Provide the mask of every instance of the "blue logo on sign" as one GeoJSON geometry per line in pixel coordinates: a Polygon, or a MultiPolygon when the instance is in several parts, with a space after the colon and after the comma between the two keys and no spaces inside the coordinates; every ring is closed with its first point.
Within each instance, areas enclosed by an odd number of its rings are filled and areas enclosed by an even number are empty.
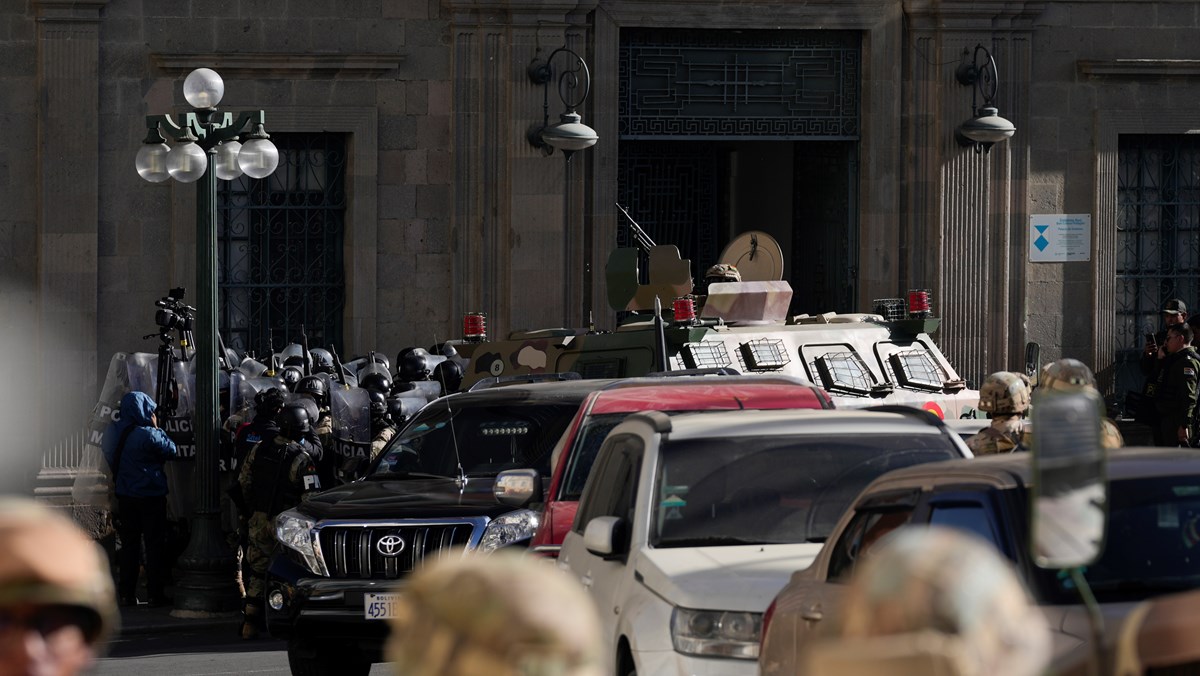
{"type": "Polygon", "coordinates": [[[1048,229],[1049,225],[1034,226],[1040,236],[1034,241],[1034,245],[1042,252],[1049,244],[1049,240],[1045,239],[1044,232],[1048,229]]]}

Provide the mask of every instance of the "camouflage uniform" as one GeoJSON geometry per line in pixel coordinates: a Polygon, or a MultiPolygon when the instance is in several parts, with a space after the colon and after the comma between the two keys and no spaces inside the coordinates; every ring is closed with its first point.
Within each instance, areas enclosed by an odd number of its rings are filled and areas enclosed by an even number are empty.
{"type": "Polygon", "coordinates": [[[905,526],[880,541],[856,569],[845,590],[838,612],[820,626],[816,639],[805,646],[801,673],[826,674],[854,673],[929,674],[931,664],[951,667],[938,673],[1032,676],[1043,673],[1051,657],[1051,634],[1044,617],[1032,600],[1011,565],[992,545],[969,533],[940,526],[920,527],[905,526]]]}
{"type": "Polygon", "coordinates": [[[375,435],[371,444],[370,459],[373,460],[379,455],[390,441],[397,434],[397,428],[393,425],[384,425],[375,435]]]}
{"type": "Polygon", "coordinates": [[[980,390],[979,409],[992,415],[991,425],[967,440],[967,445],[975,455],[985,455],[1027,449],[1023,442],[1024,427],[1023,416],[1030,403],[1029,390],[1025,380],[1021,375],[1009,372],[996,372],[986,378],[980,390]]]}
{"type": "Polygon", "coordinates": [[[593,604],[578,583],[543,559],[498,552],[487,556],[473,555],[440,558],[412,575],[393,617],[386,656],[401,676],[477,676],[600,676],[600,626],[593,604]]]}
{"type": "Polygon", "coordinates": [[[239,482],[247,505],[251,512],[248,522],[248,547],[246,551],[246,626],[243,630],[243,637],[250,638],[257,634],[265,588],[265,577],[270,557],[276,543],[273,526],[275,516],[299,503],[307,493],[322,489],[316,464],[302,443],[281,435],[271,441],[258,444],[250,452],[239,476],[239,482]]]}

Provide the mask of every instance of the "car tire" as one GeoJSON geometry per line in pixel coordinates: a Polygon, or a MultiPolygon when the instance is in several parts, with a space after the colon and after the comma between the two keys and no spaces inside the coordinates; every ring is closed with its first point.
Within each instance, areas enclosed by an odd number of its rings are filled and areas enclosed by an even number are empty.
{"type": "Polygon", "coordinates": [[[337,645],[312,647],[319,639],[292,638],[288,643],[288,663],[292,676],[367,676],[371,669],[371,663],[363,658],[352,648],[337,645]]]}

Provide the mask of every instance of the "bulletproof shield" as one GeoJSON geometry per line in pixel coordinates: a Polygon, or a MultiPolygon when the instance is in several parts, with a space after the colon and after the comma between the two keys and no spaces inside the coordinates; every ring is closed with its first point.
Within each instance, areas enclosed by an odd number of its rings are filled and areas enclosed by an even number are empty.
{"type": "Polygon", "coordinates": [[[335,466],[341,466],[345,459],[351,457],[369,457],[371,444],[370,427],[370,396],[366,389],[358,388],[343,388],[339,387],[331,391],[331,411],[333,431],[333,452],[339,457],[335,466]]]}
{"type": "Polygon", "coordinates": [[[239,398],[242,406],[237,410],[242,411],[243,420],[247,422],[252,421],[256,413],[255,406],[255,395],[272,387],[277,388],[286,393],[286,389],[281,378],[275,377],[260,376],[241,380],[239,384],[239,398]]]}
{"type": "Polygon", "coordinates": [[[280,363],[285,366],[290,365],[298,366],[302,371],[306,373],[310,371],[311,364],[303,346],[298,343],[289,343],[281,352],[276,355],[280,363]]]}
{"type": "Polygon", "coordinates": [[[129,354],[118,352],[113,355],[99,398],[92,411],[87,423],[87,432],[81,460],[72,487],[72,497],[75,504],[110,509],[108,493],[110,486],[110,470],[101,450],[105,431],[109,425],[118,419],[121,400],[125,393],[131,391],[128,369],[129,354]]]}
{"type": "Polygon", "coordinates": [[[247,357],[237,366],[236,370],[242,372],[246,377],[253,378],[261,376],[269,369],[266,365],[254,359],[247,357]]]}
{"type": "Polygon", "coordinates": [[[367,376],[376,373],[382,374],[391,380],[391,375],[387,366],[377,362],[362,362],[357,372],[357,378],[360,382],[367,376]]]}

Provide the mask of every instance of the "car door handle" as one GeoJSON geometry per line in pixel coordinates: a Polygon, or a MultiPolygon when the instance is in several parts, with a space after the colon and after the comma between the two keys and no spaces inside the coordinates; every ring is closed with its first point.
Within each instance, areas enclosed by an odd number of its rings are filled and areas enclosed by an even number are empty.
{"type": "Polygon", "coordinates": [[[821,604],[816,603],[802,611],[801,615],[802,619],[811,622],[817,622],[823,619],[823,614],[821,604]]]}
{"type": "Polygon", "coordinates": [[[586,588],[590,589],[593,583],[593,578],[590,572],[584,574],[580,579],[582,585],[586,588]]]}

